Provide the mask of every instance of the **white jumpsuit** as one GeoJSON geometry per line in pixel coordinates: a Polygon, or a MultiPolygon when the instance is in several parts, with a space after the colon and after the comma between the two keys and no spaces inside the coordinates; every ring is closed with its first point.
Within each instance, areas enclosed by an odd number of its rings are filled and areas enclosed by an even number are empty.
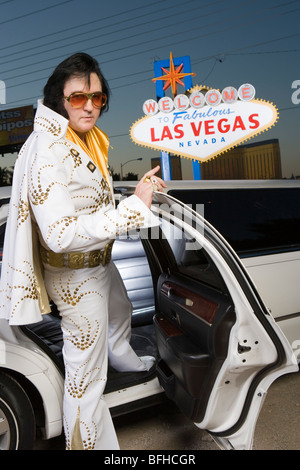
{"type": "Polygon", "coordinates": [[[64,423],[67,449],[118,449],[118,443],[108,408],[103,397],[107,377],[108,341],[109,334],[109,356],[112,365],[119,370],[146,370],[144,365],[129,346],[131,308],[121,279],[113,263],[90,263],[95,253],[102,253],[106,246],[119,235],[136,228],[157,225],[158,221],[142,201],[134,195],[120,202],[116,210],[109,183],[83,150],[65,138],[68,121],[39,102],[35,119],[34,130],[21,151],[15,167],[11,202],[4,249],[0,298],[0,316],[8,319],[11,324],[23,324],[41,321],[43,282],[37,277],[36,249],[33,235],[36,225],[40,242],[44,251],[44,284],[49,297],[57,306],[62,318],[61,322],[64,339],[63,355],[65,364],[64,423]],[[49,257],[59,257],[59,263],[50,264],[49,257]]]}

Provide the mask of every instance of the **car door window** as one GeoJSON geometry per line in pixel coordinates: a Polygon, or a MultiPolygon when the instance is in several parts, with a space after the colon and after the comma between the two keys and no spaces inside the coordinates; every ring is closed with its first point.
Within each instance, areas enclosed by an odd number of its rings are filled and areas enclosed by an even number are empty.
{"type": "Polygon", "coordinates": [[[227,289],[214,263],[199,241],[197,241],[183,228],[162,219],[161,228],[163,237],[166,241],[170,250],[173,254],[176,265],[177,272],[186,276],[200,280],[203,283],[222,290],[227,289]]]}

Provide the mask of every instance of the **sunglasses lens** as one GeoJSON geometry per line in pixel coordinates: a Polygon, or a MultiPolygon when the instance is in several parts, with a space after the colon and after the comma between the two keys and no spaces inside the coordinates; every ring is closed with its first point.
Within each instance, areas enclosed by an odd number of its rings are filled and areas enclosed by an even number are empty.
{"type": "Polygon", "coordinates": [[[100,108],[106,105],[107,99],[106,95],[101,92],[92,94],[79,93],[75,93],[69,96],[68,100],[70,104],[73,108],[80,108],[84,106],[90,97],[95,108],[100,108]]]}
{"type": "Polygon", "coordinates": [[[98,108],[100,108],[106,104],[106,95],[105,95],[102,93],[94,93],[92,99],[93,105],[98,108]]]}
{"type": "Polygon", "coordinates": [[[76,108],[80,108],[84,106],[84,105],[87,101],[87,97],[83,94],[79,93],[78,94],[74,94],[71,96],[69,101],[72,107],[76,108]]]}

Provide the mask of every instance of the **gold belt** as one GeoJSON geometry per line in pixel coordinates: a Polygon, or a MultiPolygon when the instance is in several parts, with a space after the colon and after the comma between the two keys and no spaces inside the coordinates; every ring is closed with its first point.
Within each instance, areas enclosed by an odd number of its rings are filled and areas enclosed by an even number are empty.
{"type": "Polygon", "coordinates": [[[88,267],[91,268],[99,266],[101,264],[104,266],[108,264],[111,260],[112,249],[114,241],[111,241],[105,245],[104,249],[91,251],[84,253],[79,252],[63,253],[56,253],[50,250],[45,249],[43,246],[40,246],[40,251],[42,259],[44,263],[54,267],[60,268],[67,267],[71,269],[80,269],[88,267]]]}

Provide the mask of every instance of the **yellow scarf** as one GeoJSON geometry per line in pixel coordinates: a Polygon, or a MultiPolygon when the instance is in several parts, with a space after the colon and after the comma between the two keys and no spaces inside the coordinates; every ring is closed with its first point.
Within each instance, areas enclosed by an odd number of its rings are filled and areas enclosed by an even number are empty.
{"type": "Polygon", "coordinates": [[[68,126],[66,134],[66,138],[70,141],[81,147],[94,163],[98,167],[102,173],[103,177],[109,182],[108,170],[107,169],[108,154],[109,140],[107,135],[96,126],[93,127],[90,131],[86,133],[86,144],[82,141],[75,131],[68,126]]]}

